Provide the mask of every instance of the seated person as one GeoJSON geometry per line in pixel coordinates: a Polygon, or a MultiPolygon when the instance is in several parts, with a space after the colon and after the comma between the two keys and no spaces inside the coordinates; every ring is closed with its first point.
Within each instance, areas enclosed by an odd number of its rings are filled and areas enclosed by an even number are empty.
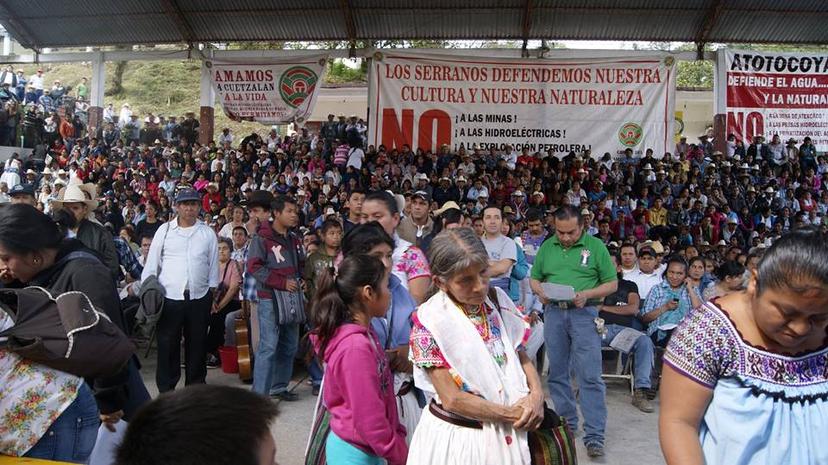
{"type": "MultiPolygon", "coordinates": [[[[636,325],[635,316],[638,312],[640,299],[636,284],[623,278],[619,257],[612,256],[618,272],[618,290],[604,299],[603,305],[599,306],[599,316],[604,319],[607,333],[602,341],[602,347],[609,347],[614,338],[626,328],[633,329],[636,325]]],[[[640,333],[629,353],[634,354],[633,366],[634,374],[634,392],[632,404],[645,413],[654,412],[646,393],[651,389],[651,375],[654,357],[654,347],[650,338],[645,333],[640,333]]]]}
{"type": "Polygon", "coordinates": [[[691,309],[701,307],[702,301],[698,289],[688,277],[688,265],[684,258],[678,256],[670,257],[661,283],[651,289],[639,316],[641,320],[648,325],[648,332],[656,346],[664,348],[667,344],[674,328],[683,320],[691,309]]]}

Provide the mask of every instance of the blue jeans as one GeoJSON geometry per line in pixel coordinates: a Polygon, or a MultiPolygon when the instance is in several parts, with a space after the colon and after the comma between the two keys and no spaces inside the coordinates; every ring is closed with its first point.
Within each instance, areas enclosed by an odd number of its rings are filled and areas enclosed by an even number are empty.
{"type": "Polygon", "coordinates": [[[317,359],[317,357],[313,357],[310,362],[308,366],[308,372],[313,386],[321,386],[323,375],[323,371],[317,359]]]}
{"type": "MultiPolygon", "coordinates": [[[[633,369],[635,378],[634,389],[647,389],[651,388],[651,373],[653,368],[654,358],[654,346],[652,341],[646,334],[642,334],[637,340],[633,347],[631,352],[634,356],[633,365],[633,369]]],[[[611,324],[606,326],[607,334],[602,343],[603,347],[609,347],[610,342],[626,327],[619,325],[611,324]]]]}
{"type": "Polygon", "coordinates": [[[255,353],[254,377],[252,390],[263,395],[273,395],[285,392],[292,376],[294,359],[298,349],[299,329],[299,324],[281,325],[276,324],[277,318],[273,300],[263,299],[258,302],[258,317],[260,333],[258,347],[255,353]]]}
{"type": "Polygon", "coordinates": [[[58,417],[35,445],[24,455],[25,457],[57,461],[79,463],[86,463],[92,451],[95,444],[100,423],[97,405],[91,389],[84,382],[80,387],[76,398],[58,417]]]}
{"type": "Polygon", "coordinates": [[[544,337],[549,363],[548,384],[556,412],[565,418],[574,433],[578,428],[578,417],[573,393],[570,384],[570,367],[574,368],[579,388],[579,401],[584,420],[584,443],[603,445],[607,414],[605,399],[605,385],[601,377],[602,370],[601,337],[596,330],[594,320],[598,314],[597,307],[573,308],[564,310],[552,305],[546,305],[544,313],[544,337]]]}

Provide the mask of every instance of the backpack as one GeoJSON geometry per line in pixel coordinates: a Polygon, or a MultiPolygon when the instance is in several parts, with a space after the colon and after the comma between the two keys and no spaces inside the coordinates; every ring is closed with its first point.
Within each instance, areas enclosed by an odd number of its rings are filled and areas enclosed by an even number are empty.
{"type": "Polygon", "coordinates": [[[112,376],[122,370],[134,352],[134,346],[123,332],[102,312],[96,309],[84,293],[73,291],[64,293],[54,298],[46,289],[39,287],[29,287],[22,289],[0,289],[0,311],[5,312],[15,324],[0,333],[0,349],[5,349],[31,361],[84,378],[94,378],[112,376]]]}

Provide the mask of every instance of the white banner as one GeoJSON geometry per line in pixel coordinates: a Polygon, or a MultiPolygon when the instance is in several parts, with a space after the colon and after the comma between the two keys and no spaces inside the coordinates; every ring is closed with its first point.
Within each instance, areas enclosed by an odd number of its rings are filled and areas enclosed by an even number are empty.
{"type": "Polygon", "coordinates": [[[311,115],[321,83],[324,67],[327,60],[327,55],[316,55],[263,61],[250,59],[242,61],[226,61],[212,60],[205,63],[210,70],[212,84],[225,114],[233,120],[258,121],[267,124],[295,122],[302,123],[311,115]]]}
{"type": "Polygon", "coordinates": [[[675,60],[669,55],[649,55],[621,54],[612,57],[594,58],[520,59],[473,57],[394,51],[375,53],[371,78],[369,144],[391,148],[408,144],[414,149],[434,150],[445,143],[455,149],[463,147],[528,149],[530,153],[551,151],[558,156],[590,149],[593,157],[601,157],[606,151],[617,157],[630,147],[637,157],[650,147],[659,155],[672,150],[675,97],[675,60]]]}
{"type": "Polygon", "coordinates": [[[732,134],[749,144],[755,135],[764,136],[768,142],[774,134],[778,134],[783,142],[791,138],[801,143],[804,137],[810,137],[818,151],[828,150],[828,54],[815,52],[795,53],[784,53],[725,49],[718,51],[717,113],[726,113],[727,134],[732,134]]]}

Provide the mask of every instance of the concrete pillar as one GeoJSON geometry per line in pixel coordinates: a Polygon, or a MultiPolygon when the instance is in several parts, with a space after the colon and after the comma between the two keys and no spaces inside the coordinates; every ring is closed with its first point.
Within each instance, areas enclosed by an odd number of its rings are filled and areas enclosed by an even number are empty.
{"type": "Polygon", "coordinates": [[[215,92],[212,86],[211,77],[210,73],[212,69],[207,66],[207,60],[203,60],[201,68],[200,86],[199,137],[199,143],[205,145],[213,140],[214,132],[214,118],[215,92]]]}
{"type": "Polygon", "coordinates": [[[92,62],[92,73],[90,85],[90,107],[88,113],[89,117],[88,128],[88,133],[94,137],[102,126],[103,122],[104,92],[105,94],[105,63],[103,59],[103,54],[99,53],[97,57],[92,62]]]}
{"type": "Polygon", "coordinates": [[[11,38],[8,32],[6,32],[3,38],[3,55],[8,57],[11,53],[12,45],[11,38]]]}

